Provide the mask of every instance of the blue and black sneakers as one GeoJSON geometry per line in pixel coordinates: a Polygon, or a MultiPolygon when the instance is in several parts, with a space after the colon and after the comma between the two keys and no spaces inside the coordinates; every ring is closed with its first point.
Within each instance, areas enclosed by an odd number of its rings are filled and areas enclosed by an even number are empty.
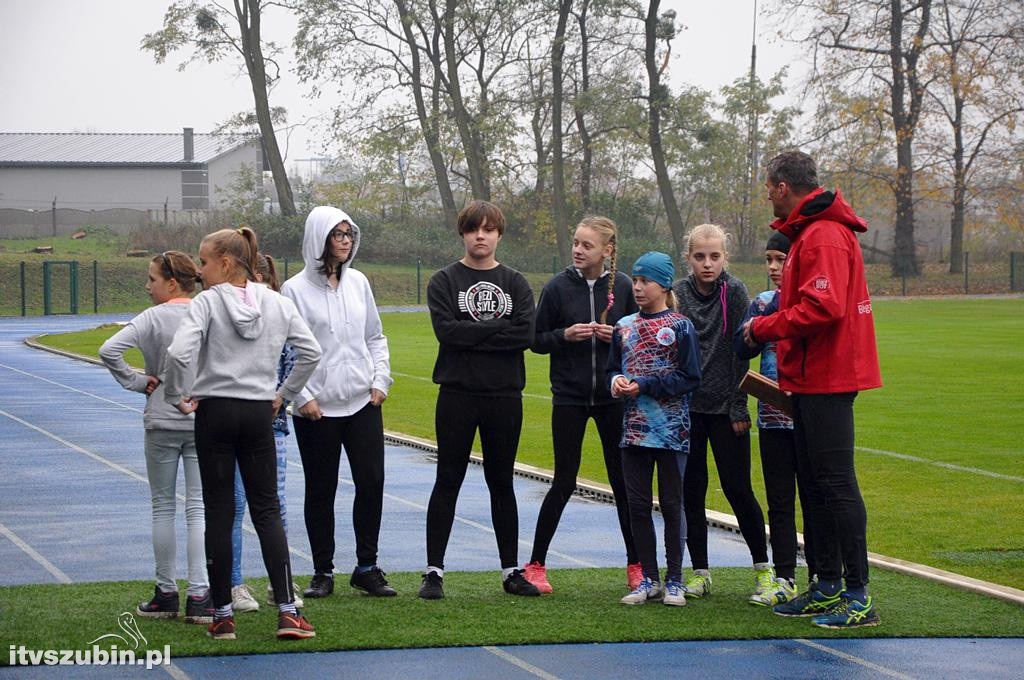
{"type": "Polygon", "coordinates": [[[832,596],[826,596],[818,589],[810,589],[798,595],[790,601],[775,605],[772,609],[774,614],[787,617],[806,617],[823,615],[827,613],[833,608],[841,604],[841,597],[839,593],[832,596]]]}
{"type": "Polygon", "coordinates": [[[815,617],[811,621],[815,626],[832,629],[844,629],[860,627],[876,626],[880,624],[880,618],[873,603],[871,596],[867,596],[866,601],[862,602],[844,592],[840,596],[840,602],[826,613],[815,617]]]}

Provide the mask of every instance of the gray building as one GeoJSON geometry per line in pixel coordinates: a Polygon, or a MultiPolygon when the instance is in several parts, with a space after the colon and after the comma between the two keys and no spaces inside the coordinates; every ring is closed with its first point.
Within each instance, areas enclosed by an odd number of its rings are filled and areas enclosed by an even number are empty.
{"type": "Polygon", "coordinates": [[[178,134],[98,133],[0,133],[0,236],[57,234],[87,224],[104,224],[122,232],[147,219],[163,219],[164,212],[205,211],[225,206],[226,193],[239,171],[247,166],[256,172],[256,191],[262,191],[262,172],[266,167],[259,138],[240,139],[223,135],[195,134],[191,127],[178,134]]]}

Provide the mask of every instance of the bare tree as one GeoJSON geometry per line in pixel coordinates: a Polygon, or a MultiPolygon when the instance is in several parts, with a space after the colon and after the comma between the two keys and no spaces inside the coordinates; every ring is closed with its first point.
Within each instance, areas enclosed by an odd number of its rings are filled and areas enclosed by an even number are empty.
{"type": "Polygon", "coordinates": [[[952,137],[951,149],[946,134],[936,141],[935,148],[950,164],[952,179],[950,250],[950,273],[960,273],[963,268],[963,241],[965,212],[977,167],[983,162],[994,141],[1006,150],[1009,146],[1004,134],[1015,127],[1024,112],[1024,90],[1022,86],[1021,55],[1024,50],[1024,5],[1019,2],[1006,3],[989,0],[940,0],[932,35],[939,49],[930,64],[937,85],[928,91],[933,104],[952,137]]]}
{"type": "Polygon", "coordinates": [[[267,7],[278,4],[267,0],[234,0],[230,6],[214,2],[178,2],[171,4],[164,16],[164,27],[159,31],[145,35],[142,41],[142,48],[153,52],[157,63],[163,63],[169,54],[180,49],[192,48],[192,55],[178,67],[180,71],[196,60],[219,61],[233,52],[241,57],[251,84],[256,117],[268,163],[271,169],[282,215],[294,215],[296,211],[292,190],[288,180],[274,128],[274,121],[269,101],[269,91],[280,78],[280,70],[275,58],[280,49],[273,43],[263,39],[261,29],[263,14],[267,7]]]}

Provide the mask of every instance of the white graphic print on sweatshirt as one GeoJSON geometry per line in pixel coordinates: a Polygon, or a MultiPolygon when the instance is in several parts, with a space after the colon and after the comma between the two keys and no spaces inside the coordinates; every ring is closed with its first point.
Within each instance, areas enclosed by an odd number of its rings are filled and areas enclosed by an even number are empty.
{"type": "Polygon", "coordinates": [[[468,313],[474,321],[485,321],[500,318],[506,316],[511,316],[513,304],[511,295],[504,292],[498,285],[485,281],[479,281],[471,286],[468,290],[459,292],[458,301],[460,311],[468,313]]]}

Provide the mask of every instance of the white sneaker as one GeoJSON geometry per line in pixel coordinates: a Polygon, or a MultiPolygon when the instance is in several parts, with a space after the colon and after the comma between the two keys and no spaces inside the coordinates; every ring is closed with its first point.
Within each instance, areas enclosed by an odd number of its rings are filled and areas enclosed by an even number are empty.
{"type": "Polygon", "coordinates": [[[644,604],[649,601],[662,599],[664,592],[663,588],[660,582],[652,582],[650,578],[645,577],[633,591],[620,599],[621,604],[634,605],[644,604]]]}
{"type": "Polygon", "coordinates": [[[664,590],[663,603],[668,606],[686,606],[686,601],[683,584],[678,581],[668,580],[665,584],[664,590]]]}
{"type": "Polygon", "coordinates": [[[241,584],[232,588],[232,607],[235,612],[241,612],[258,611],[259,605],[245,584],[241,584]]]}
{"type": "MultiPolygon", "coordinates": [[[[293,582],[292,587],[294,599],[294,605],[298,608],[304,607],[304,603],[299,594],[301,591],[298,585],[293,582]]],[[[275,599],[272,585],[268,585],[267,590],[267,604],[273,606],[277,606],[275,599]]]]}

